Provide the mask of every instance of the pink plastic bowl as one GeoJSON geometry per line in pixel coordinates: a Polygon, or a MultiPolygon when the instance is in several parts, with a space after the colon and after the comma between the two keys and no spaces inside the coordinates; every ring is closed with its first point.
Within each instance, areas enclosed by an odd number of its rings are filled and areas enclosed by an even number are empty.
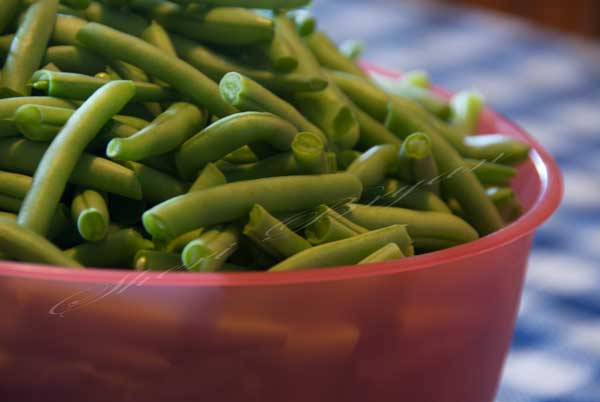
{"type": "Polygon", "coordinates": [[[561,176],[555,163],[542,146],[516,126],[489,110],[485,111],[482,132],[503,132],[528,142],[533,148],[530,160],[520,168],[514,186],[527,211],[517,222],[498,232],[471,243],[442,251],[382,264],[282,273],[186,274],[98,270],[74,270],[17,263],[0,263],[0,401],[121,401],[316,402],[366,401],[385,402],[492,402],[509,346],[534,232],[557,208],[562,194],[561,176]]]}

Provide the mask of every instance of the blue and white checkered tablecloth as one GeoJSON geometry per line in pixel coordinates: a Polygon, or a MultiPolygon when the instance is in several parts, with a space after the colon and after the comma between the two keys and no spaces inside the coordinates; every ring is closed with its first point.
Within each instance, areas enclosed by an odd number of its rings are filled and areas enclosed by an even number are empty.
{"type": "Polygon", "coordinates": [[[511,351],[496,402],[600,402],[600,44],[543,30],[521,20],[502,15],[470,9],[447,7],[425,1],[375,0],[315,0],[314,9],[321,25],[337,40],[352,38],[364,41],[368,47],[364,57],[384,67],[401,70],[426,69],[434,81],[452,90],[477,88],[485,95],[489,105],[508,116],[537,137],[555,156],[564,172],[566,188],[564,202],[556,215],[539,230],[530,264],[522,305],[511,351]]]}

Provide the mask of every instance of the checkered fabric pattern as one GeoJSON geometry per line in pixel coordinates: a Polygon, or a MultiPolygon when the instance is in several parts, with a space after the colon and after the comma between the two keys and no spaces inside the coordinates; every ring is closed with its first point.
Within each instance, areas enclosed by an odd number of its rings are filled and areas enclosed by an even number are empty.
{"type": "Polygon", "coordinates": [[[352,38],[364,41],[368,47],[363,57],[384,67],[400,70],[426,69],[434,81],[452,90],[478,88],[485,96],[488,104],[525,128],[553,153],[564,172],[566,188],[564,202],[556,215],[539,230],[531,260],[519,318],[511,351],[506,364],[497,402],[600,402],[600,44],[546,31],[515,18],[471,9],[447,7],[425,1],[377,0],[315,0],[314,10],[322,26],[337,40],[352,38]]]}

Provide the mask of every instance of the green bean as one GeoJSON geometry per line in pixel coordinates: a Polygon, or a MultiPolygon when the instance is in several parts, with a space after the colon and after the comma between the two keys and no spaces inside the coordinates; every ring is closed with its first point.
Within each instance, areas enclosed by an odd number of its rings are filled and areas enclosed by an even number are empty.
{"type": "Polygon", "coordinates": [[[173,150],[205,126],[207,118],[206,114],[192,104],[181,102],[173,104],[164,112],[155,119],[151,124],[130,137],[113,139],[107,144],[106,154],[112,159],[138,161],[153,156],[160,155],[173,150]]]}
{"type": "Polygon", "coordinates": [[[49,97],[39,97],[20,97],[0,99],[0,138],[13,136],[18,134],[19,131],[13,117],[17,109],[22,106],[27,104],[67,108],[72,109],[73,105],[69,102],[61,99],[49,97]]]}
{"type": "Polygon", "coordinates": [[[178,180],[167,174],[161,172],[148,166],[132,161],[123,162],[123,164],[134,172],[141,185],[143,199],[151,203],[159,203],[186,193],[188,190],[188,185],[178,180]]]}
{"type": "Polygon", "coordinates": [[[432,192],[424,188],[421,183],[413,184],[408,184],[392,179],[386,179],[379,185],[365,189],[363,196],[360,203],[371,205],[379,205],[392,207],[398,207],[426,211],[430,211],[446,213],[452,213],[450,209],[441,198],[432,192]]]}
{"type": "Polygon", "coordinates": [[[245,145],[230,153],[223,158],[224,161],[234,164],[245,164],[257,162],[259,159],[255,152],[247,145],[245,145]]]}
{"type": "Polygon", "coordinates": [[[413,172],[413,161],[421,160],[430,155],[431,155],[431,140],[427,134],[417,132],[407,136],[401,146],[398,154],[396,170],[396,175],[406,181],[416,181],[413,172]]]}
{"type": "MultiPolygon", "coordinates": [[[[14,121],[17,127],[23,136],[31,140],[36,141],[50,142],[60,131],[75,111],[70,109],[47,106],[26,104],[18,108],[14,115],[14,121]]],[[[100,141],[105,142],[105,136],[109,138],[132,135],[138,129],[122,123],[125,122],[142,128],[150,123],[141,119],[130,116],[117,115],[113,117],[113,121],[108,123],[103,129],[100,135],[93,140],[88,149],[96,149],[97,145],[100,141]]]]}
{"type": "MultiPolygon", "coordinates": [[[[33,74],[32,81],[33,88],[44,91],[50,96],[61,98],[80,100],[85,100],[101,87],[111,81],[81,74],[50,71],[46,70],[38,70],[33,74]]],[[[135,94],[132,101],[137,102],[163,102],[175,99],[175,94],[171,91],[153,83],[135,81],[135,94]]]]}
{"type": "Polygon", "coordinates": [[[135,90],[133,83],[129,81],[114,81],[107,84],[97,91],[77,110],[48,148],[41,160],[33,180],[32,187],[24,201],[19,214],[18,222],[25,227],[43,235],[47,232],[53,211],[62,195],[68,180],[85,148],[98,133],[106,122],[111,118],[133,97],[135,90]]]}
{"type": "Polygon", "coordinates": [[[466,169],[466,165],[460,156],[439,132],[430,126],[414,123],[415,117],[423,113],[423,108],[409,101],[397,97],[390,105],[390,111],[386,120],[386,126],[395,133],[399,126],[412,132],[422,131],[428,134],[431,141],[434,158],[441,173],[445,175],[443,179],[446,187],[451,195],[457,199],[465,212],[469,221],[478,231],[482,235],[488,234],[502,228],[503,224],[497,211],[487,198],[481,185],[472,172],[466,169]]]}
{"type": "Polygon", "coordinates": [[[505,186],[509,185],[511,180],[516,176],[516,170],[512,167],[494,163],[488,162],[481,160],[465,159],[465,163],[468,169],[472,171],[482,184],[487,185],[494,185],[505,186]]]}
{"type": "Polygon", "coordinates": [[[221,80],[224,75],[230,72],[235,71],[256,81],[267,88],[276,91],[290,92],[291,91],[318,91],[323,89],[328,85],[327,80],[319,75],[291,73],[284,74],[265,70],[259,70],[240,65],[224,57],[197,43],[176,35],[170,35],[178,54],[181,58],[202,72],[215,81],[221,80]]]}
{"type": "Polygon", "coordinates": [[[198,176],[192,185],[189,190],[190,192],[203,190],[225,184],[228,182],[224,174],[213,164],[209,162],[204,168],[198,176]]]}
{"type": "Polygon", "coordinates": [[[0,251],[8,256],[21,261],[54,265],[62,267],[80,268],[80,264],[75,261],[60,250],[46,239],[8,219],[0,218],[0,251]]]}
{"type": "Polygon", "coordinates": [[[431,113],[443,119],[447,119],[451,113],[451,108],[449,104],[443,97],[428,89],[413,85],[408,81],[404,79],[394,79],[378,74],[370,74],[373,81],[382,89],[389,94],[408,99],[418,103],[431,113]]]}
{"type": "Polygon", "coordinates": [[[400,249],[397,244],[393,243],[389,243],[382,247],[365,258],[358,263],[359,265],[364,264],[383,262],[391,260],[400,259],[405,257],[400,249]]]}
{"type": "Polygon", "coordinates": [[[522,163],[528,158],[530,146],[523,142],[505,135],[499,134],[489,134],[485,135],[467,136],[463,138],[463,146],[458,148],[465,158],[482,159],[499,163],[511,165],[522,163]]]}
{"type": "Polygon", "coordinates": [[[171,240],[167,243],[165,247],[165,251],[170,252],[177,253],[181,253],[187,244],[193,240],[199,238],[202,233],[204,232],[204,228],[199,228],[183,234],[171,240]]]}
{"type": "Polygon", "coordinates": [[[288,17],[293,20],[297,31],[299,35],[303,37],[307,36],[311,34],[315,31],[317,23],[315,18],[308,10],[304,9],[298,9],[300,10],[295,10],[288,13],[288,17]]]}
{"type": "Polygon", "coordinates": [[[324,67],[353,74],[357,76],[361,76],[367,78],[366,74],[352,59],[348,58],[341,53],[338,48],[324,32],[316,31],[304,38],[308,46],[320,64],[324,67]]]}
{"type": "Polygon", "coordinates": [[[154,248],[154,244],[150,241],[143,238],[138,232],[133,229],[120,229],[110,233],[102,241],[90,243],[90,242],[81,244],[65,251],[65,255],[77,261],[86,267],[111,268],[120,267],[125,268],[131,266],[133,258],[139,250],[150,250],[154,248]]]}
{"type": "Polygon", "coordinates": [[[23,136],[34,141],[51,141],[60,131],[64,125],[75,111],[71,109],[33,105],[28,104],[18,108],[14,116],[14,121],[17,127],[23,136]]]}
{"type": "Polygon", "coordinates": [[[292,152],[299,168],[300,173],[307,174],[320,174],[329,172],[329,168],[327,158],[325,151],[325,145],[321,137],[313,133],[307,132],[302,132],[297,134],[293,141],[291,146],[292,152]]]}
{"type": "Polygon", "coordinates": [[[293,153],[281,153],[261,160],[255,163],[240,165],[235,165],[219,163],[217,166],[222,170],[226,177],[228,182],[234,182],[259,179],[275,176],[287,176],[300,174],[300,170],[293,153]]]}
{"type": "MultiPolygon", "coordinates": [[[[429,150],[420,158],[415,158],[411,159],[411,163],[410,176],[415,183],[419,183],[426,190],[430,191],[436,195],[440,195],[440,176],[439,171],[431,150],[431,143],[429,138],[426,134],[422,134],[428,139],[426,140],[429,144],[429,150]]],[[[423,133],[414,133],[418,135],[423,133]]],[[[413,134],[406,139],[414,135],[414,134],[413,134]]]]}
{"type": "Polygon", "coordinates": [[[414,243],[415,249],[426,251],[434,251],[427,246],[432,244],[431,240],[442,241],[447,244],[456,245],[472,241],[478,238],[477,232],[467,223],[460,218],[451,214],[438,212],[420,211],[392,207],[374,206],[368,206],[357,204],[350,204],[343,213],[346,218],[368,229],[373,230],[396,224],[406,225],[408,232],[414,243]]]}
{"type": "Polygon", "coordinates": [[[13,212],[19,212],[20,209],[22,205],[22,199],[2,194],[0,194],[0,209],[3,210],[13,212]]]}
{"type": "Polygon", "coordinates": [[[187,270],[194,272],[214,272],[219,270],[225,262],[238,248],[240,232],[240,228],[235,224],[231,224],[226,227],[212,229],[204,233],[198,238],[187,244],[181,254],[182,261],[187,270]]]}
{"type": "Polygon", "coordinates": [[[305,235],[309,242],[314,245],[318,245],[351,237],[368,232],[368,230],[350,221],[332,209],[325,205],[321,205],[316,210],[316,216],[312,221],[305,229],[305,235]]]}
{"type": "Polygon", "coordinates": [[[324,267],[355,264],[359,262],[388,243],[396,243],[406,255],[412,255],[413,252],[410,238],[404,225],[391,225],[382,229],[376,230],[349,238],[328,243],[305,250],[285,260],[274,266],[268,270],[274,272],[296,270],[319,267],[324,267]]]}
{"type": "Polygon", "coordinates": [[[114,7],[110,7],[96,1],[94,1],[84,12],[85,17],[87,20],[102,24],[134,36],[141,36],[149,24],[144,18],[136,14],[130,13],[114,7]]]}
{"type": "MultiPolygon", "coordinates": [[[[359,128],[358,123],[349,105],[349,101],[341,92],[334,83],[330,82],[325,90],[314,92],[297,92],[292,94],[293,104],[312,122],[322,130],[335,146],[341,149],[350,149],[354,147],[359,137],[359,128]]],[[[280,28],[282,33],[298,57],[300,63],[298,67],[298,73],[317,75],[327,79],[321,71],[319,63],[304,43],[296,31],[294,25],[285,14],[279,12],[274,19],[280,28]]]]}
{"type": "Polygon", "coordinates": [[[278,24],[275,24],[274,29],[274,36],[270,42],[262,45],[261,47],[265,52],[267,57],[270,61],[272,68],[276,71],[285,73],[290,72],[296,69],[298,65],[298,60],[292,49],[285,38],[282,34],[278,24]]]}
{"type": "Polygon", "coordinates": [[[227,74],[220,80],[220,89],[221,95],[228,103],[242,111],[263,111],[272,113],[292,123],[298,130],[305,131],[309,131],[325,137],[319,128],[310,122],[299,112],[291,105],[254,81],[238,73],[232,72],[227,74]]]}
{"type": "Polygon", "coordinates": [[[174,46],[166,30],[162,26],[155,21],[151,21],[150,25],[145,29],[141,35],[141,38],[160,49],[167,54],[173,57],[178,57],[174,46]]]}
{"type": "Polygon", "coordinates": [[[384,145],[378,145],[371,148],[359,157],[347,168],[347,172],[352,174],[361,180],[364,188],[375,186],[383,180],[388,172],[392,170],[398,162],[398,147],[395,145],[388,144],[384,145]]]}
{"type": "Polygon", "coordinates": [[[139,130],[143,129],[149,125],[150,123],[147,121],[143,119],[134,116],[118,115],[117,115],[113,117],[114,122],[115,121],[124,124],[128,126],[139,130]]]}
{"type": "Polygon", "coordinates": [[[509,199],[504,202],[500,203],[497,207],[500,213],[503,220],[508,223],[512,222],[520,217],[523,213],[523,209],[521,204],[517,197],[512,197],[514,198],[509,199]]]}
{"type": "Polygon", "coordinates": [[[332,203],[359,197],[362,190],[361,182],[350,174],[340,173],[314,176],[275,177],[227,184],[177,197],[158,205],[145,213],[143,219],[146,230],[157,238],[171,238],[196,228],[233,221],[246,215],[255,203],[272,212],[296,211],[310,208],[325,203],[332,203]]]}
{"type": "Polygon", "coordinates": [[[326,155],[327,167],[327,172],[332,173],[336,173],[338,170],[337,155],[335,152],[329,151],[324,155],[326,155]]]}
{"type": "Polygon", "coordinates": [[[13,197],[19,199],[24,199],[31,186],[32,180],[31,176],[22,175],[22,174],[0,171],[0,194],[7,196],[13,197]]]}
{"type": "Polygon", "coordinates": [[[76,194],[73,199],[71,207],[72,215],[73,219],[76,223],[78,231],[82,238],[88,241],[99,241],[105,238],[108,231],[110,220],[108,209],[106,202],[102,195],[92,190],[84,190],[76,194]]]}
{"type": "Polygon", "coordinates": [[[355,60],[359,58],[363,52],[365,47],[364,42],[357,40],[346,40],[340,44],[339,48],[339,52],[346,57],[351,60],[355,60]]]}
{"type": "MultiPolygon", "coordinates": [[[[128,169],[108,160],[84,153],[76,163],[70,178],[69,182],[83,187],[120,195],[134,199],[141,199],[142,195],[141,186],[134,173],[128,169]]],[[[34,174],[49,146],[44,144],[17,138],[0,139],[0,169],[30,175],[34,174]]]]}
{"type": "Polygon", "coordinates": [[[145,13],[148,17],[157,21],[168,30],[196,40],[226,45],[235,45],[239,46],[270,41],[273,36],[273,22],[269,19],[251,11],[240,8],[225,8],[217,7],[208,9],[200,16],[186,14],[180,6],[173,2],[158,0],[132,0],[130,4],[132,8],[145,13]]]}
{"type": "Polygon", "coordinates": [[[181,271],[183,267],[180,253],[169,253],[161,251],[151,250],[140,250],[135,254],[132,264],[135,270],[146,271],[181,271]]]}
{"type": "Polygon", "coordinates": [[[404,82],[413,86],[422,88],[426,89],[430,89],[431,85],[429,76],[426,71],[420,70],[412,70],[404,73],[401,79],[404,82]]]}
{"type": "Polygon", "coordinates": [[[13,21],[16,16],[19,9],[20,4],[20,0],[5,0],[2,5],[2,12],[0,15],[0,34],[5,32],[8,27],[13,21]]]}
{"type": "Polygon", "coordinates": [[[383,122],[387,115],[388,109],[389,95],[382,90],[360,77],[345,72],[331,71],[327,74],[331,81],[334,81],[339,88],[345,93],[356,106],[378,121],[383,122]]]}
{"type": "Polygon", "coordinates": [[[382,124],[353,104],[350,103],[353,112],[358,122],[360,129],[360,136],[357,145],[358,148],[365,150],[375,145],[390,144],[401,146],[402,141],[392,133],[382,124]]]}
{"type": "Polygon", "coordinates": [[[54,46],[48,47],[42,64],[53,63],[61,70],[84,74],[93,75],[104,70],[107,64],[106,60],[97,54],[82,47],[78,46],[66,46],[54,46]]]}
{"type": "Polygon", "coordinates": [[[308,6],[312,0],[191,0],[192,2],[196,2],[202,4],[207,4],[215,6],[230,7],[242,7],[264,9],[293,9],[308,6]]]}
{"type": "Polygon", "coordinates": [[[509,187],[490,187],[486,189],[486,193],[492,202],[497,206],[502,203],[514,197],[515,197],[515,193],[513,189],[509,187]]]}
{"type": "Polygon", "coordinates": [[[0,219],[4,219],[16,222],[17,216],[16,214],[9,212],[0,211],[0,219]]]}
{"type": "MultiPolygon", "coordinates": [[[[0,36],[0,59],[3,63],[10,49],[11,44],[14,37],[13,33],[8,35],[4,35],[0,36]]],[[[1,74],[1,69],[0,72],[1,74]]]]}
{"type": "Polygon", "coordinates": [[[85,19],[70,15],[58,14],[56,17],[54,28],[51,39],[51,43],[55,45],[70,45],[75,46],[77,45],[76,34],[81,27],[87,23],[85,19]]]}
{"type": "Polygon", "coordinates": [[[190,97],[194,102],[207,108],[213,115],[224,116],[237,112],[234,108],[221,99],[217,84],[190,65],[179,59],[174,59],[152,45],[147,43],[142,40],[96,23],[89,23],[78,32],[77,39],[86,46],[111,58],[119,59],[137,66],[157,78],[168,83],[183,94],[190,97]]]}
{"type": "Polygon", "coordinates": [[[266,210],[262,206],[255,204],[250,211],[248,224],[244,227],[243,234],[250,238],[260,247],[275,258],[280,259],[286,258],[311,247],[307,240],[290,230],[285,224],[274,217],[266,210]]]}
{"type": "Polygon", "coordinates": [[[485,103],[483,96],[479,93],[475,91],[462,91],[453,96],[450,103],[451,110],[450,123],[454,130],[464,135],[476,134],[481,113],[485,103]]]}
{"type": "Polygon", "coordinates": [[[339,166],[340,170],[345,170],[358,158],[363,154],[359,151],[351,150],[344,150],[337,153],[337,159],[339,166]]]}
{"type": "Polygon", "coordinates": [[[270,113],[252,112],[245,112],[232,115],[215,122],[182,144],[176,155],[176,162],[179,170],[183,177],[189,179],[195,176],[200,169],[210,162],[216,161],[242,146],[263,140],[281,151],[289,150],[297,130],[292,124],[270,113]]]}
{"type": "Polygon", "coordinates": [[[2,70],[2,90],[13,96],[27,96],[31,90],[27,87],[27,82],[35,70],[40,67],[46,47],[52,33],[58,7],[58,0],[39,0],[28,8],[11,44],[10,50],[2,70]]]}

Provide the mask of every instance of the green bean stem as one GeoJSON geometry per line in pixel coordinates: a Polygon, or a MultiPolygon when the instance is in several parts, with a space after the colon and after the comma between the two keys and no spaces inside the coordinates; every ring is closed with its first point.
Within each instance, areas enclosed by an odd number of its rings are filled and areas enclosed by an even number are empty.
{"type": "Polygon", "coordinates": [[[325,145],[321,137],[313,133],[307,132],[300,132],[294,139],[291,146],[292,152],[299,168],[299,171],[304,174],[321,174],[329,172],[329,168],[325,149],[325,145]]]}
{"type": "Polygon", "coordinates": [[[391,260],[400,259],[405,257],[400,249],[397,244],[393,243],[389,243],[382,247],[365,258],[358,263],[359,265],[364,264],[383,262],[391,260]]]}
{"type": "Polygon", "coordinates": [[[411,240],[404,225],[399,225],[393,224],[382,229],[372,231],[346,239],[335,241],[307,249],[283,261],[268,270],[274,272],[296,270],[311,268],[356,264],[382,247],[390,243],[396,243],[406,255],[413,255],[411,240]]]}
{"type": "Polygon", "coordinates": [[[42,235],[48,231],[52,215],[62,195],[68,180],[85,148],[98,133],[106,122],[116,114],[133,96],[135,92],[135,86],[129,81],[114,81],[105,85],[90,97],[72,116],[48,148],[42,158],[33,178],[33,184],[24,201],[19,214],[18,223],[42,235]]]}
{"type": "Polygon", "coordinates": [[[91,190],[85,190],[77,193],[73,199],[71,208],[73,219],[76,223],[78,231],[82,238],[88,241],[100,241],[105,237],[108,231],[110,220],[107,204],[103,196],[95,191],[91,190]]]}
{"type": "Polygon", "coordinates": [[[53,265],[61,267],[67,267],[78,268],[82,266],[79,263],[64,253],[46,239],[14,222],[12,220],[0,217],[0,252],[20,261],[53,265]]]}
{"type": "Polygon", "coordinates": [[[272,212],[296,211],[310,208],[325,203],[333,203],[360,197],[362,187],[359,180],[351,174],[340,173],[314,176],[275,177],[227,184],[177,197],[158,205],[145,213],[143,219],[146,230],[157,238],[172,238],[196,228],[233,221],[246,215],[255,203],[272,212]]]}

